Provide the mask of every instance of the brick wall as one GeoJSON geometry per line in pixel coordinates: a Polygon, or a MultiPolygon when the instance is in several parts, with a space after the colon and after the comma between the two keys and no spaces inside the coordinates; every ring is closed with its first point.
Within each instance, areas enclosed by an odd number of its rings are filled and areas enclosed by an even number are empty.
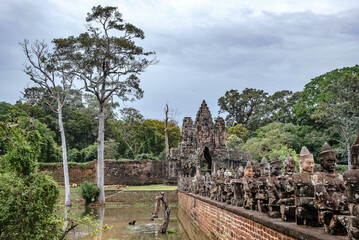
{"type": "Polygon", "coordinates": [[[325,234],[322,228],[305,227],[299,226],[294,223],[284,222],[279,219],[269,218],[267,214],[260,213],[255,211],[246,210],[242,208],[231,206],[224,203],[216,202],[207,198],[179,191],[178,193],[179,219],[189,235],[194,235],[193,231],[200,230],[208,239],[225,240],[239,239],[264,240],[280,240],[303,239],[309,240],[320,239],[326,240],[345,239],[345,238],[325,234]]]}

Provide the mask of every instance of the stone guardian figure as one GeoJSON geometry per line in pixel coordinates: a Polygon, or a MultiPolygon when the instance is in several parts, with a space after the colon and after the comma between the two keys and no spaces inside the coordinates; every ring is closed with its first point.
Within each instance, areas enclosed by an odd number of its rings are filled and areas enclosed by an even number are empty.
{"type": "Polygon", "coordinates": [[[281,163],[278,157],[276,156],[271,160],[270,165],[270,176],[267,180],[268,196],[268,206],[269,210],[268,214],[269,216],[274,218],[278,218],[281,216],[280,213],[280,208],[279,203],[280,197],[279,193],[280,185],[279,181],[277,177],[281,175],[281,163]]]}
{"type": "Polygon", "coordinates": [[[292,177],[293,174],[296,173],[296,163],[292,156],[288,154],[283,164],[284,172],[281,176],[278,177],[279,182],[280,186],[279,191],[280,198],[279,203],[280,207],[281,217],[283,221],[294,221],[295,219],[295,202],[294,185],[292,177]]]}
{"type": "Polygon", "coordinates": [[[340,235],[347,235],[346,226],[346,222],[348,211],[348,207],[347,200],[345,196],[345,189],[343,177],[335,172],[337,159],[336,158],[335,153],[331,148],[327,142],[323,146],[319,155],[321,170],[313,174],[312,179],[315,191],[315,206],[318,211],[319,222],[323,224],[326,233],[340,235]]]}
{"type": "Polygon", "coordinates": [[[311,177],[312,177],[314,169],[314,158],[312,154],[308,150],[304,145],[301,150],[299,158],[299,163],[301,172],[293,174],[292,178],[294,183],[295,202],[296,210],[296,221],[297,225],[320,226],[318,219],[318,214],[317,210],[314,205],[314,188],[311,177]]]}
{"type": "Polygon", "coordinates": [[[348,223],[348,236],[350,240],[359,239],[359,134],[358,134],[354,143],[351,149],[352,157],[352,169],[347,171],[343,175],[344,181],[346,188],[346,196],[349,203],[349,209],[350,215],[348,223]]]}

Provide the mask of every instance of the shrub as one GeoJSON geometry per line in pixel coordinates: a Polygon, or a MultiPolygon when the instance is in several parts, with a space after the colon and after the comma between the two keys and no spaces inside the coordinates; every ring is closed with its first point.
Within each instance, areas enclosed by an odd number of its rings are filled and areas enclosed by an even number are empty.
{"type": "Polygon", "coordinates": [[[93,182],[87,181],[80,185],[80,194],[83,199],[85,199],[87,205],[95,201],[96,197],[99,195],[100,191],[100,190],[93,182]]]}
{"type": "Polygon", "coordinates": [[[1,195],[0,200],[0,239],[17,239],[21,240],[30,239],[58,239],[61,232],[61,220],[55,217],[56,210],[55,206],[59,193],[56,183],[48,176],[41,174],[33,173],[25,177],[19,177],[14,173],[10,172],[8,173],[0,174],[0,191],[1,195]]]}

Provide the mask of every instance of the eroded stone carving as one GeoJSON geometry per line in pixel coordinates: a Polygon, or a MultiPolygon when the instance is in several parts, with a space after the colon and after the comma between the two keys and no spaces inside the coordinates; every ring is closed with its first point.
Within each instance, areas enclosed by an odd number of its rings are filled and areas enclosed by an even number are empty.
{"type": "Polygon", "coordinates": [[[271,160],[270,165],[270,177],[267,178],[268,198],[268,206],[269,210],[268,215],[271,217],[276,218],[280,217],[280,207],[279,202],[280,198],[279,191],[280,185],[279,180],[276,178],[281,175],[281,163],[277,156],[276,156],[271,160]]]}
{"type": "Polygon", "coordinates": [[[345,215],[348,215],[348,207],[347,200],[344,193],[345,189],[343,177],[335,172],[337,159],[336,160],[335,152],[330,148],[329,144],[325,143],[319,155],[321,170],[313,174],[312,179],[315,191],[315,206],[318,210],[318,214],[319,222],[323,224],[325,231],[330,234],[337,234],[346,235],[346,222],[347,220],[345,215]]]}
{"type": "Polygon", "coordinates": [[[284,171],[282,175],[278,177],[280,187],[279,189],[279,193],[280,199],[279,201],[281,217],[283,221],[294,221],[295,219],[295,202],[294,185],[292,177],[293,174],[296,173],[296,163],[292,156],[288,154],[283,164],[283,167],[284,171]]]}
{"type": "Polygon", "coordinates": [[[358,134],[354,143],[351,149],[352,159],[352,169],[347,171],[343,175],[344,181],[346,189],[346,196],[349,203],[349,208],[350,216],[348,220],[348,233],[349,239],[359,239],[359,134],[358,134]]]}
{"type": "Polygon", "coordinates": [[[299,158],[300,173],[296,173],[292,176],[294,184],[295,201],[296,209],[296,221],[298,225],[319,226],[318,218],[318,214],[316,209],[314,205],[314,187],[311,178],[313,174],[314,168],[314,157],[310,153],[306,147],[302,147],[299,158]]]}

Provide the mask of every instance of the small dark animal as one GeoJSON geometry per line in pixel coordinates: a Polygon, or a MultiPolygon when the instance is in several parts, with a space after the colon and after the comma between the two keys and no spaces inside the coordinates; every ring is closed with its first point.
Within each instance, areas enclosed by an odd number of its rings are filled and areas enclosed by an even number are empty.
{"type": "Polygon", "coordinates": [[[129,225],[135,225],[136,220],[132,219],[129,223],[129,225]]]}

